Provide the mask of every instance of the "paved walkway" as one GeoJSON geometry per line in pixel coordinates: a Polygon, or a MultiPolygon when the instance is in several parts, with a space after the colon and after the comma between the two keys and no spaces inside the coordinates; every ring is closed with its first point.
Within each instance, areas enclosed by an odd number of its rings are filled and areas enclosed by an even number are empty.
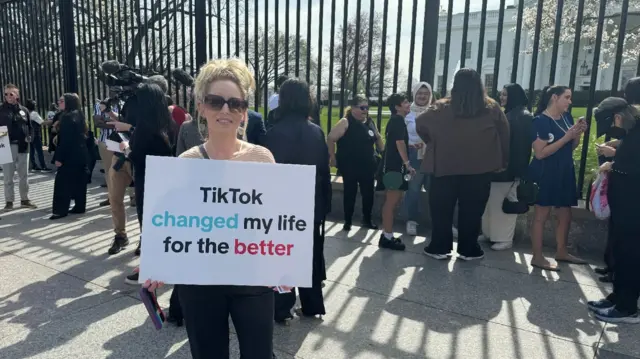
{"type": "MultiPolygon", "coordinates": [[[[409,238],[407,252],[399,253],[377,249],[377,233],[355,228],[347,235],[339,231],[341,225],[330,223],[326,246],[328,280],[324,289],[328,313],[323,320],[295,320],[290,327],[276,327],[275,344],[279,358],[327,359],[428,358],[564,359],[585,358],[640,358],[640,326],[610,326],[596,321],[587,313],[584,302],[602,297],[609,288],[598,283],[591,267],[563,266],[560,274],[535,272],[527,265],[530,255],[526,247],[503,253],[488,252],[485,260],[473,263],[433,261],[420,253],[425,237],[409,238]]],[[[32,200],[41,207],[37,210],[17,210],[1,215],[0,226],[0,359],[42,358],[72,358],[77,359],[190,358],[185,329],[171,327],[155,332],[134,288],[123,283],[123,278],[138,262],[133,256],[134,245],[118,256],[107,257],[106,252],[112,237],[109,210],[96,206],[107,194],[95,184],[89,188],[88,214],[54,222],[48,221],[53,185],[53,174],[32,174],[32,200]]],[[[129,235],[134,239],[139,235],[134,210],[129,209],[129,235]]],[[[168,293],[164,291],[160,302],[168,305],[168,293]]],[[[238,358],[235,341],[233,358],[238,358]]],[[[0,204],[5,200],[0,190],[0,204]]]]}

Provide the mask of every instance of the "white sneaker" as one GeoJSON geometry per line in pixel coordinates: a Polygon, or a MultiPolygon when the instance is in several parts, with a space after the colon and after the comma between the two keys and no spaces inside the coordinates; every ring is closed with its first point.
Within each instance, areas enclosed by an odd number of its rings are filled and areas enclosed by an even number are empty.
{"type": "Polygon", "coordinates": [[[454,238],[458,238],[458,229],[456,227],[452,227],[452,233],[454,238]]]}
{"type": "Polygon", "coordinates": [[[414,221],[407,221],[406,226],[406,234],[408,235],[415,236],[417,235],[417,231],[418,223],[414,221]]]}
{"type": "Polygon", "coordinates": [[[512,242],[496,242],[498,243],[494,243],[491,247],[491,249],[497,251],[501,251],[506,250],[512,248],[513,245],[512,242]]]}

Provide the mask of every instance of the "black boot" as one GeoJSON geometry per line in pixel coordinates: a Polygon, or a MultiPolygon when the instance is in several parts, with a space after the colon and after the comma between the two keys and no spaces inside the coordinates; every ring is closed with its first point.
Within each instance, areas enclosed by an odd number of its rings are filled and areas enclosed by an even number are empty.
{"type": "Polygon", "coordinates": [[[111,247],[109,248],[108,253],[109,255],[113,255],[117,254],[123,250],[129,243],[128,237],[124,236],[116,236],[113,242],[111,247]]]}

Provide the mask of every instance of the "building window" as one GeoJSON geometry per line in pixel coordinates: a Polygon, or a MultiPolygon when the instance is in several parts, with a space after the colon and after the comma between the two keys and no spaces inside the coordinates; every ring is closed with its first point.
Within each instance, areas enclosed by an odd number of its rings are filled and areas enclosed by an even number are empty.
{"type": "Polygon", "coordinates": [[[485,87],[487,90],[492,89],[493,89],[494,83],[494,74],[485,74],[485,87]]]}
{"type": "Polygon", "coordinates": [[[446,45],[447,44],[442,43],[440,44],[439,45],[439,60],[443,60],[445,59],[446,45]]]}
{"type": "Polygon", "coordinates": [[[472,44],[471,42],[467,42],[466,47],[465,59],[471,59],[472,48],[472,44]]]}
{"type": "Polygon", "coordinates": [[[442,75],[438,75],[437,84],[435,89],[433,90],[435,91],[439,91],[442,87],[442,85],[444,80],[444,76],[442,75]]]}
{"type": "Polygon", "coordinates": [[[496,49],[497,44],[497,41],[495,40],[489,40],[487,43],[487,58],[494,58],[496,57],[496,53],[497,47],[496,49]]]}

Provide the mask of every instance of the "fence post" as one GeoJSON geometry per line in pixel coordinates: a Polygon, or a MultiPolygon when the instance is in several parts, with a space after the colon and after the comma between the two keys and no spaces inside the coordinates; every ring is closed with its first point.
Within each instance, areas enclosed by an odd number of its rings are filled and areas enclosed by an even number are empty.
{"type": "MultiPolygon", "coordinates": [[[[207,11],[206,0],[195,0],[195,36],[196,40],[195,44],[196,68],[193,70],[199,71],[200,67],[206,63],[207,59],[207,39],[212,42],[212,36],[207,36],[207,11]]],[[[217,40],[221,42],[221,39],[217,40]]]]}
{"type": "Polygon", "coordinates": [[[438,42],[438,28],[440,8],[440,0],[428,0],[426,3],[424,20],[423,41],[421,66],[420,81],[425,81],[431,84],[434,84],[436,57],[438,42]]]}
{"type": "Polygon", "coordinates": [[[62,60],[64,79],[64,92],[78,93],[78,77],[77,68],[75,34],[74,26],[73,5],[74,0],[59,0],[58,2],[61,28],[62,60]]]}

